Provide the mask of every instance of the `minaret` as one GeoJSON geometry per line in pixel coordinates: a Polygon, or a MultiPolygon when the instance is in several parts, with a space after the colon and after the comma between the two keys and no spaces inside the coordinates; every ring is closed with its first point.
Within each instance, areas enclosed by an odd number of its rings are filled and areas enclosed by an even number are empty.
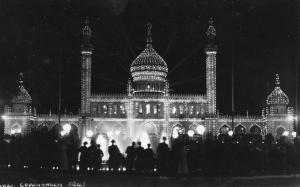
{"type": "Polygon", "coordinates": [[[90,41],[92,34],[91,28],[89,26],[88,20],[86,17],[85,24],[85,25],[82,31],[83,37],[83,42],[81,46],[81,97],[81,115],[84,116],[88,116],[90,112],[90,105],[91,85],[91,66],[92,60],[93,46],[90,41]]]}
{"type": "Polygon", "coordinates": [[[216,31],[213,25],[213,21],[211,18],[209,21],[209,26],[206,32],[207,38],[207,45],[205,46],[206,60],[206,83],[208,110],[208,114],[211,115],[216,115],[216,63],[217,45],[215,45],[214,40],[216,35],[216,31]]]}

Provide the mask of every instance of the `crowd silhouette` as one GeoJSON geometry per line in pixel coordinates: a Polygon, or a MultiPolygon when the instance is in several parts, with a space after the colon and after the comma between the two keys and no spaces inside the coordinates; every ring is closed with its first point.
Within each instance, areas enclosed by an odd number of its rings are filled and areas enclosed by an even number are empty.
{"type": "Polygon", "coordinates": [[[276,139],[270,134],[266,135],[263,140],[261,136],[248,135],[220,136],[216,139],[207,135],[206,139],[196,138],[192,138],[184,134],[175,139],[171,139],[167,144],[167,140],[164,136],[154,151],[149,143],[144,148],[141,142],[132,142],[122,154],[115,140],[111,140],[111,144],[108,147],[108,155],[104,155],[100,145],[93,139],[89,142],[83,142],[82,146],[79,146],[80,143],[77,132],[65,137],[59,137],[55,134],[47,131],[43,132],[35,132],[26,136],[5,136],[1,138],[0,145],[0,168],[22,169],[26,167],[34,169],[55,169],[68,171],[97,172],[101,171],[137,173],[157,173],[160,175],[197,175],[218,176],[255,175],[300,173],[300,147],[298,141],[292,143],[285,137],[276,139]],[[103,160],[103,156],[108,156],[108,160],[103,160]]]}

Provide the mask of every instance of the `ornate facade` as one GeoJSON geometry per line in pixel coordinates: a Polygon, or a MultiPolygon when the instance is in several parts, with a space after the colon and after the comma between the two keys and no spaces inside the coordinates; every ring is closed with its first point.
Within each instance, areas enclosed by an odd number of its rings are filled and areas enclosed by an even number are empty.
{"type": "MultiPolygon", "coordinates": [[[[103,148],[114,138],[122,150],[134,140],[141,140],[144,145],[150,141],[155,148],[161,137],[166,136],[168,140],[175,138],[181,133],[187,133],[191,136],[206,136],[210,134],[216,137],[221,134],[237,134],[250,133],[264,136],[269,133],[277,137],[284,135],[291,139],[295,134],[293,127],[293,109],[288,107],[289,101],[288,97],[280,88],[279,76],[277,74],[275,88],[266,100],[267,107],[263,109],[261,116],[234,116],[233,121],[231,117],[217,114],[216,89],[216,63],[217,47],[215,43],[216,31],[211,20],[207,32],[207,43],[204,50],[206,55],[206,94],[177,94],[169,93],[169,85],[167,77],[168,71],[167,63],[155,50],[152,44],[151,31],[152,24],[148,24],[146,48],[133,60],[130,70],[131,76],[128,81],[126,94],[91,94],[91,75],[93,46],[91,42],[92,31],[87,21],[83,29],[83,42],[81,48],[81,114],[71,116],[65,115],[60,116],[61,125],[72,124],[72,128],[78,128],[82,142],[94,136],[103,148]]],[[[58,124],[58,115],[48,114],[37,114],[31,107],[31,97],[25,89],[21,77],[18,95],[12,100],[12,107],[5,107],[5,113],[2,117],[5,122],[5,134],[24,134],[29,133],[31,129],[46,125],[49,129],[58,124]]]]}

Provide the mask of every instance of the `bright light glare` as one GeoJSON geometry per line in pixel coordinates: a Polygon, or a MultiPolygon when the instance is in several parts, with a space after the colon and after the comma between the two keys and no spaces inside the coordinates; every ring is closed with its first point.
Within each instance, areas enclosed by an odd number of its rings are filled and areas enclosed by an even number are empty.
{"type": "Polygon", "coordinates": [[[142,147],[146,148],[148,146],[146,145],[150,143],[150,140],[148,134],[145,132],[143,132],[140,138],[141,144],[142,147]]]}
{"type": "Polygon", "coordinates": [[[179,134],[178,131],[174,129],[172,134],[172,138],[174,138],[174,139],[178,138],[179,134]]]}
{"type": "Polygon", "coordinates": [[[297,132],[293,131],[292,134],[293,138],[296,138],[297,134],[297,132]]]}
{"type": "Polygon", "coordinates": [[[87,130],[86,134],[88,138],[91,138],[93,135],[94,134],[92,130],[87,130]]]}
{"type": "Polygon", "coordinates": [[[205,127],[202,125],[198,125],[200,126],[197,126],[196,130],[198,134],[203,135],[205,131],[205,127]]]}
{"type": "Polygon", "coordinates": [[[187,133],[189,137],[193,137],[194,135],[194,131],[193,130],[189,130],[187,133]]]}
{"type": "Polygon", "coordinates": [[[233,135],[233,131],[231,129],[229,132],[228,130],[228,135],[231,136],[233,135]]]}
{"type": "Polygon", "coordinates": [[[289,134],[289,132],[288,131],[284,131],[282,135],[284,136],[288,136],[289,134]]]}
{"type": "Polygon", "coordinates": [[[112,136],[112,132],[110,130],[108,133],[107,131],[107,135],[110,139],[112,136]]]}
{"type": "Polygon", "coordinates": [[[7,118],[7,116],[5,115],[3,115],[1,116],[2,120],[6,120],[7,118]]]}
{"type": "Polygon", "coordinates": [[[295,118],[291,115],[288,116],[288,121],[293,121],[294,119],[295,118]]]}
{"type": "Polygon", "coordinates": [[[63,128],[63,132],[64,130],[67,135],[69,133],[71,129],[71,125],[69,124],[64,124],[62,128],[63,128]]]}
{"type": "Polygon", "coordinates": [[[120,133],[120,130],[116,130],[115,133],[117,135],[121,134],[120,133]]]}

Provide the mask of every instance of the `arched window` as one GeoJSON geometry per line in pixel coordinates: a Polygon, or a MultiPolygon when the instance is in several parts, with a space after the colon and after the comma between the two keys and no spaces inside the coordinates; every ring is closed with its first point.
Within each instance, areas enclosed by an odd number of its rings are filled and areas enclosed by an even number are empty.
{"type": "Polygon", "coordinates": [[[259,126],[255,125],[253,125],[250,129],[250,134],[256,135],[260,135],[261,133],[261,128],[259,126]]]}
{"type": "Polygon", "coordinates": [[[107,105],[103,105],[102,109],[103,107],[103,113],[106,114],[107,114],[107,105]]]}
{"type": "Polygon", "coordinates": [[[155,104],[153,107],[153,113],[156,114],[157,114],[158,108],[157,104],[156,106],[155,104]]]}
{"type": "Polygon", "coordinates": [[[117,105],[116,104],[113,106],[114,110],[113,108],[114,114],[117,114],[117,105]]]}
{"type": "Polygon", "coordinates": [[[121,114],[125,114],[125,108],[123,104],[119,106],[121,107],[120,108],[121,114]]]}
{"type": "Polygon", "coordinates": [[[183,109],[184,111],[183,105],[180,105],[179,108],[179,113],[182,114],[183,114],[183,109]]]}
{"type": "Polygon", "coordinates": [[[175,115],[177,110],[177,109],[174,105],[172,109],[172,114],[175,115]]]}
{"type": "Polygon", "coordinates": [[[191,116],[192,115],[194,110],[194,106],[190,106],[189,108],[189,112],[191,116]]]}
{"type": "Polygon", "coordinates": [[[276,132],[277,134],[277,136],[282,136],[285,130],[283,127],[279,127],[276,132]]]}
{"type": "Polygon", "coordinates": [[[230,130],[230,128],[226,125],[224,125],[220,128],[219,133],[222,134],[228,134],[228,133],[230,130]]]}
{"type": "Polygon", "coordinates": [[[142,104],[137,105],[139,106],[138,109],[138,111],[140,114],[143,113],[143,108],[142,104]]]}
{"type": "Polygon", "coordinates": [[[238,125],[235,129],[235,134],[241,135],[242,134],[246,134],[246,130],[242,125],[238,125]]]}

